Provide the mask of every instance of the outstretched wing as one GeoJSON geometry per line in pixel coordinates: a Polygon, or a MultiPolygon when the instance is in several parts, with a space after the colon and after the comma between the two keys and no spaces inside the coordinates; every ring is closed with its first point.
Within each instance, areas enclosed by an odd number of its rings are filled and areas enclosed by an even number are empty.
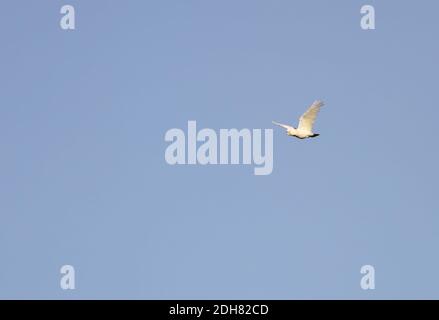
{"type": "Polygon", "coordinates": [[[279,126],[284,128],[288,130],[289,129],[294,129],[294,128],[288,125],[283,124],[275,122],[276,121],[272,121],[272,123],[279,126]]]}
{"type": "Polygon", "coordinates": [[[312,128],[318,113],[320,109],[324,104],[322,101],[317,100],[311,105],[305,113],[301,116],[299,121],[298,130],[310,132],[312,132],[312,128]]]}

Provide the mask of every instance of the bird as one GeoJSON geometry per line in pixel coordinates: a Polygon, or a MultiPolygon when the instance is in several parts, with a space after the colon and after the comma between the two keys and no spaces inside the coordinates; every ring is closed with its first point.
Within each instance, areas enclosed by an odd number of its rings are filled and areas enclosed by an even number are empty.
{"type": "Polygon", "coordinates": [[[312,128],[320,108],[324,105],[324,101],[317,100],[313,102],[313,103],[304,114],[300,117],[297,129],[292,126],[283,124],[273,121],[272,120],[273,124],[277,125],[286,129],[287,135],[301,139],[312,138],[319,136],[320,134],[313,133],[312,128]]]}

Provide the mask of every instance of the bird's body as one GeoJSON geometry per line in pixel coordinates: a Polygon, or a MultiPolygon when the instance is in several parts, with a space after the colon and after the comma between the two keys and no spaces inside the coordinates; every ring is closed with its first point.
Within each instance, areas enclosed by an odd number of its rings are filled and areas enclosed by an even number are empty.
{"type": "Polygon", "coordinates": [[[292,126],[279,123],[273,121],[273,124],[277,125],[286,129],[287,135],[302,139],[310,138],[319,136],[319,134],[313,133],[312,129],[317,115],[320,109],[324,104],[322,101],[315,101],[304,114],[300,117],[299,124],[297,128],[292,127],[292,126]]]}

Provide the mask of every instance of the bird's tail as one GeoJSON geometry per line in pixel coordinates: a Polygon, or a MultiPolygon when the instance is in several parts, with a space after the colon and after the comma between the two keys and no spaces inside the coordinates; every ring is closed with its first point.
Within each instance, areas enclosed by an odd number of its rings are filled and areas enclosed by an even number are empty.
{"type": "Polygon", "coordinates": [[[280,123],[273,121],[272,122],[272,123],[281,127],[287,130],[291,129],[292,128],[291,126],[280,123]]]}
{"type": "Polygon", "coordinates": [[[313,138],[318,136],[321,134],[314,134],[309,137],[313,138]]]}
{"type": "Polygon", "coordinates": [[[286,128],[289,126],[281,123],[275,122],[277,121],[272,121],[273,124],[286,128]]]}

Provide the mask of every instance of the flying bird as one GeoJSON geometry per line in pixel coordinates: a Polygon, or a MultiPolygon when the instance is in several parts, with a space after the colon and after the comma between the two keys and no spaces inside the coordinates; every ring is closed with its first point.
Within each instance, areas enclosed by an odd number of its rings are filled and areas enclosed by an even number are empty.
{"type": "Polygon", "coordinates": [[[293,126],[283,124],[273,121],[273,124],[277,125],[286,129],[287,135],[295,137],[301,139],[311,138],[319,136],[319,134],[313,133],[312,128],[318,113],[320,109],[324,104],[322,101],[318,100],[312,104],[304,114],[300,117],[298,126],[297,128],[291,127],[293,126]]]}

